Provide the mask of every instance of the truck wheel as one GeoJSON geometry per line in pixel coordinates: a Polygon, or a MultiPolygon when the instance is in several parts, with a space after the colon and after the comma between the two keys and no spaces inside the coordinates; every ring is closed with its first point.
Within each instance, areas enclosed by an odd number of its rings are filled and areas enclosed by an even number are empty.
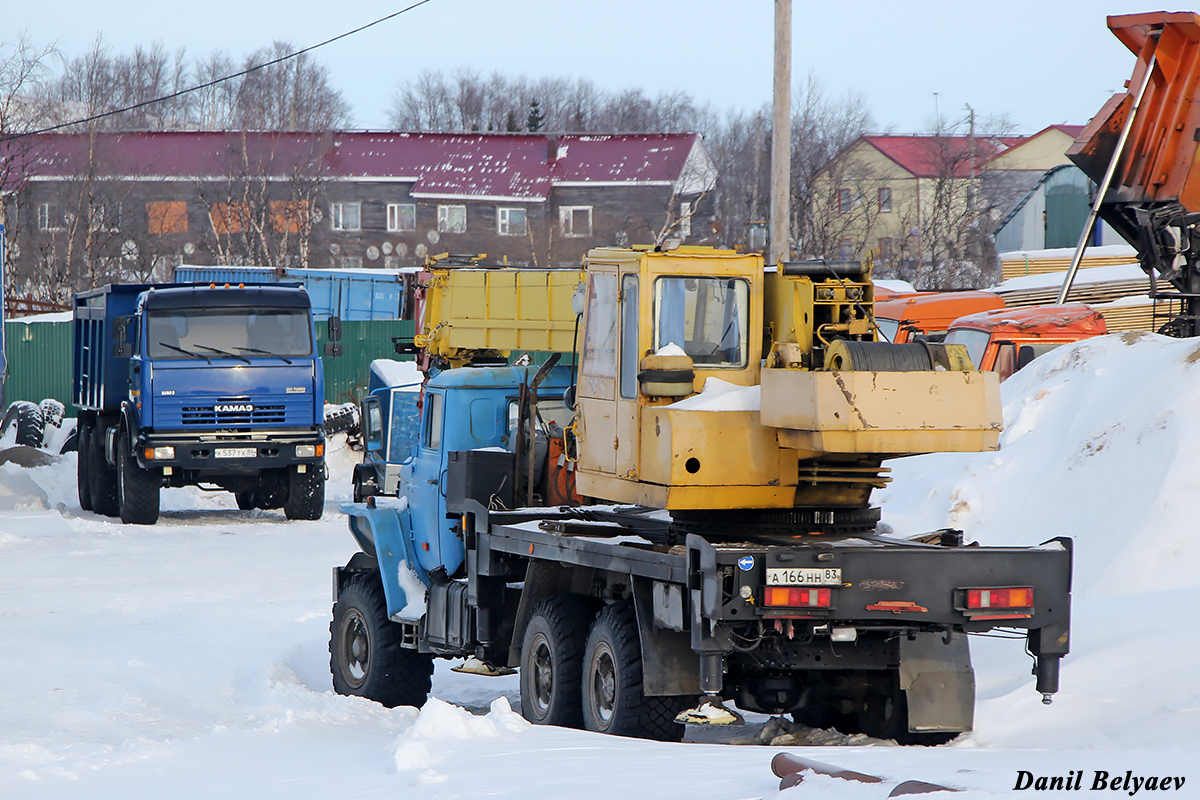
{"type": "Polygon", "coordinates": [[[523,638],[520,668],[521,713],[531,723],[578,728],[582,726],[581,689],[583,650],[588,629],[594,616],[594,610],[586,599],[579,595],[562,595],[541,600],[534,608],[523,638]]]}
{"type": "Polygon", "coordinates": [[[92,428],[89,447],[89,458],[87,470],[89,476],[90,496],[93,511],[104,516],[115,517],[119,512],[118,481],[116,469],[110,466],[105,459],[104,438],[104,425],[97,425],[92,428]]]}
{"type": "Polygon", "coordinates": [[[354,503],[365,503],[367,498],[371,496],[376,496],[380,494],[373,470],[369,475],[363,464],[355,465],[352,477],[353,492],[352,497],[354,503]]]}
{"type": "Polygon", "coordinates": [[[77,430],[78,454],[77,465],[77,491],[81,509],[86,511],[92,509],[92,502],[90,490],[90,475],[89,471],[91,455],[91,426],[80,421],[77,430]]]}
{"type": "Polygon", "coordinates": [[[365,697],[389,708],[402,705],[422,707],[429,696],[434,657],[401,646],[402,627],[387,618],[384,593],[377,573],[361,571],[348,579],[333,607],[333,619],[330,626],[330,665],[334,690],[339,694],[365,697]]]}
{"type": "Polygon", "coordinates": [[[320,465],[308,465],[307,471],[302,473],[293,471],[289,476],[287,497],[283,505],[286,518],[290,520],[316,520],[321,518],[323,512],[325,495],[325,485],[324,472],[320,465]]]}
{"type": "Polygon", "coordinates": [[[11,404],[6,411],[3,422],[2,429],[6,433],[10,426],[15,426],[15,436],[14,443],[19,446],[26,446],[38,448],[42,447],[44,439],[44,422],[41,411],[37,405],[28,401],[18,401],[11,404]]]}
{"type": "Polygon", "coordinates": [[[278,472],[269,472],[261,476],[259,486],[250,492],[253,505],[248,507],[266,510],[274,510],[284,506],[289,495],[289,480],[286,472],[280,471],[278,472]]]}
{"type": "Polygon", "coordinates": [[[864,695],[855,716],[861,732],[874,738],[891,739],[902,745],[915,745],[934,746],[948,743],[958,736],[958,732],[938,732],[922,733],[910,732],[908,728],[908,712],[905,692],[900,687],[898,674],[894,671],[887,671],[873,681],[864,695]]]}
{"type": "Polygon", "coordinates": [[[583,683],[583,713],[585,729],[598,732],[668,741],[680,741],[685,733],[685,726],[674,722],[675,716],[689,706],[692,698],[685,696],[648,697],[643,694],[642,665],[638,629],[634,609],[630,602],[608,604],[599,614],[588,637],[584,660],[583,683]]]}
{"type": "Polygon", "coordinates": [[[234,494],[237,507],[241,510],[251,510],[255,508],[255,495],[254,490],[246,490],[248,491],[236,492],[234,494]]]}
{"type": "Polygon", "coordinates": [[[159,518],[160,504],[161,472],[157,469],[144,469],[139,466],[133,454],[128,434],[121,436],[118,447],[118,487],[120,519],[127,524],[155,524],[159,518]]]}

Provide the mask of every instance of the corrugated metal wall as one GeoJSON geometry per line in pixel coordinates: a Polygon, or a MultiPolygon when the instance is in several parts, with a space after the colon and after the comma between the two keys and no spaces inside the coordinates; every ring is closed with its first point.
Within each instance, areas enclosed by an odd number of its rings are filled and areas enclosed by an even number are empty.
{"type": "MultiPolygon", "coordinates": [[[[399,359],[395,352],[392,337],[401,337],[411,340],[414,333],[414,322],[410,320],[368,320],[352,321],[342,320],[342,335],[343,355],[337,358],[324,358],[325,390],[326,401],[333,403],[356,402],[366,394],[370,362],[379,358],[399,359]]],[[[318,335],[318,346],[323,352],[327,329],[324,321],[316,324],[318,335]]],[[[412,360],[408,357],[401,360],[412,360]]]]}
{"type": "MultiPolygon", "coordinates": [[[[8,362],[8,372],[5,389],[5,402],[20,400],[38,401],[54,397],[65,404],[69,416],[75,416],[71,401],[72,351],[72,322],[66,321],[33,323],[5,322],[8,362]]],[[[342,321],[343,356],[332,359],[324,358],[326,401],[332,403],[357,402],[366,392],[370,361],[379,358],[396,358],[392,337],[412,338],[415,324],[410,320],[375,320],[371,321],[342,321]]],[[[326,341],[326,324],[317,322],[319,352],[326,341]]]]}
{"type": "Polygon", "coordinates": [[[72,322],[35,323],[5,322],[5,335],[7,355],[7,372],[4,396],[7,403],[19,400],[28,400],[36,403],[49,397],[62,401],[70,417],[75,415],[71,405],[72,391],[72,322]]]}

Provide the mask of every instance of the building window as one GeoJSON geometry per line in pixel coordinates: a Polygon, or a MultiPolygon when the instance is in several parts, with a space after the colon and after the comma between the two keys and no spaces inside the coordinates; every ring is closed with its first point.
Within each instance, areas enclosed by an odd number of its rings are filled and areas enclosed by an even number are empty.
{"type": "Polygon", "coordinates": [[[90,227],[91,231],[115,231],[120,230],[121,202],[100,198],[95,203],[89,211],[90,227]]]}
{"type": "Polygon", "coordinates": [[[356,231],[361,230],[361,202],[343,202],[341,203],[333,203],[331,207],[331,225],[333,230],[350,231],[356,231]]]}
{"type": "Polygon", "coordinates": [[[527,214],[525,208],[515,207],[499,207],[497,211],[497,231],[498,235],[515,236],[527,236],[527,214]]]}
{"type": "Polygon", "coordinates": [[[679,233],[681,237],[685,239],[691,235],[691,230],[692,202],[681,202],[680,207],[680,214],[679,233]]]}
{"type": "Polygon", "coordinates": [[[878,238],[878,260],[881,262],[890,262],[893,257],[893,242],[892,238],[878,238]]]}
{"type": "Polygon", "coordinates": [[[881,187],[878,191],[878,204],[880,213],[890,213],[892,210],[892,191],[890,187],[881,187]]]}
{"type": "Polygon", "coordinates": [[[852,259],[853,255],[853,245],[851,239],[840,239],[838,245],[838,259],[842,261],[848,261],[852,259]]]}
{"type": "Polygon", "coordinates": [[[562,233],[565,237],[588,237],[592,235],[592,206],[566,206],[559,209],[559,220],[562,233]]]}
{"type": "Polygon", "coordinates": [[[186,233],[188,229],[187,210],[187,205],[185,201],[156,201],[147,203],[148,227],[148,232],[153,235],[161,235],[181,233],[186,233]]]}
{"type": "Polygon", "coordinates": [[[46,231],[57,231],[63,229],[63,218],[61,213],[57,207],[47,202],[48,203],[42,203],[38,206],[37,225],[39,230],[46,231]]]}
{"type": "Polygon", "coordinates": [[[243,232],[249,216],[248,204],[237,202],[230,203],[216,203],[211,206],[209,214],[214,233],[221,235],[243,232]]]}
{"type": "Polygon", "coordinates": [[[388,203],[387,208],[387,231],[392,232],[415,231],[416,227],[415,214],[415,204],[388,203]]]}
{"type": "Polygon", "coordinates": [[[466,205],[438,205],[438,231],[445,233],[466,233],[466,205]]]}
{"type": "Polygon", "coordinates": [[[345,256],[338,259],[337,266],[342,269],[358,269],[362,268],[363,260],[361,256],[345,256]]]}
{"type": "Polygon", "coordinates": [[[850,213],[852,205],[850,189],[839,189],[837,193],[838,214],[846,214],[850,213]]]}
{"type": "Polygon", "coordinates": [[[302,226],[307,227],[309,216],[309,206],[304,202],[292,200],[288,201],[272,200],[269,205],[273,228],[277,233],[300,233],[302,226]]]}

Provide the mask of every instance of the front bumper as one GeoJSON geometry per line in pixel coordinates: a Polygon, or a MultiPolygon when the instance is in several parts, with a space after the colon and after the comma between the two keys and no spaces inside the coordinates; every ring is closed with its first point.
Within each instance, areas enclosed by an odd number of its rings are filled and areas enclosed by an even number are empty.
{"type": "Polygon", "coordinates": [[[170,468],[186,470],[223,471],[255,471],[263,469],[282,468],[300,464],[323,465],[325,438],[318,430],[281,430],[255,433],[218,432],[207,434],[140,433],[137,440],[136,455],[139,465],[146,468],[170,468]]]}

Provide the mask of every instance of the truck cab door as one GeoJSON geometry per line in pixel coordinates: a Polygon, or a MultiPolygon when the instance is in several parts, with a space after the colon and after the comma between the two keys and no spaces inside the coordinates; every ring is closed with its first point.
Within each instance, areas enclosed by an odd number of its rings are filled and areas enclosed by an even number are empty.
{"type": "Polygon", "coordinates": [[[577,392],[577,401],[582,417],[582,434],[579,439],[580,467],[602,473],[615,474],[617,467],[618,432],[616,423],[617,409],[617,375],[618,283],[615,267],[610,265],[590,265],[587,277],[585,322],[577,392]]]}
{"type": "Polygon", "coordinates": [[[635,271],[620,275],[619,359],[615,425],[617,441],[615,471],[618,476],[636,479],[639,473],[640,427],[638,372],[640,363],[639,336],[640,324],[639,287],[639,276],[635,271]]]}
{"type": "Polygon", "coordinates": [[[446,456],[443,446],[443,439],[446,395],[445,391],[430,390],[426,393],[415,457],[400,466],[400,494],[407,498],[411,515],[414,546],[418,561],[427,572],[442,566],[440,547],[442,525],[449,525],[445,518],[444,477],[446,456]]]}

